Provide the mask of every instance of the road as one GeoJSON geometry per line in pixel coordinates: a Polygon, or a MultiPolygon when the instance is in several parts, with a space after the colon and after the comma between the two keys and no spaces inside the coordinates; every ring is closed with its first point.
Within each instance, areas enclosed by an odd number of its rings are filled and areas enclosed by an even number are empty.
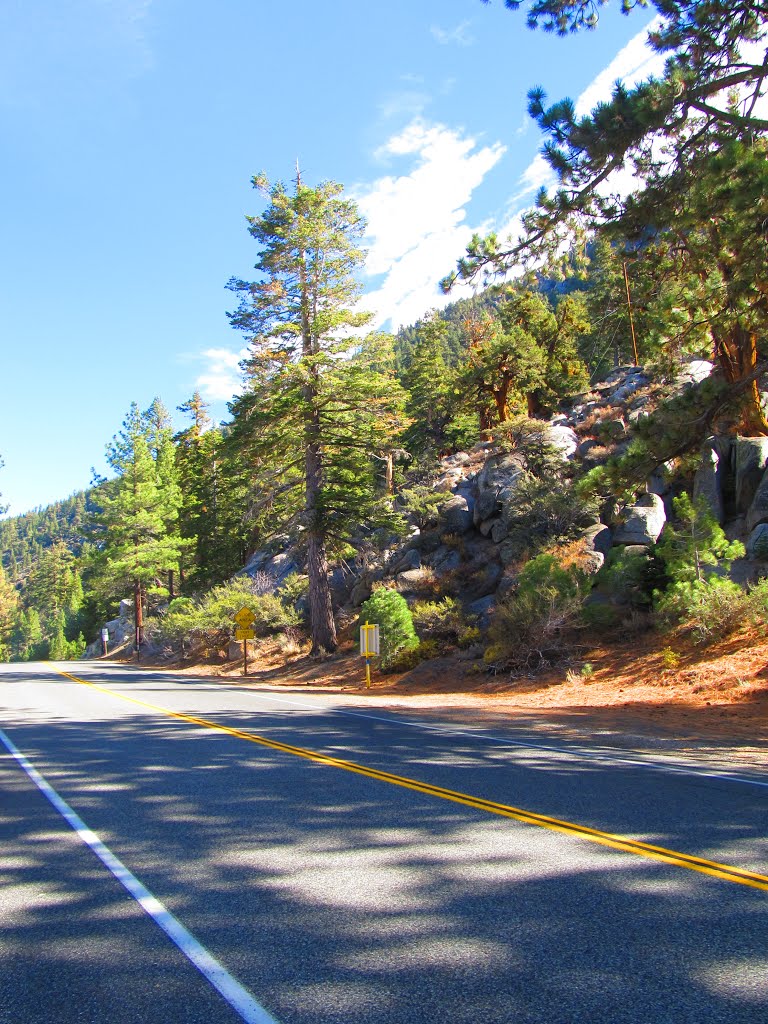
{"type": "Polygon", "coordinates": [[[333,697],[252,688],[113,665],[0,665],[0,1024],[89,1022],[311,1024],[765,1024],[768,1007],[768,775],[671,758],[536,740],[512,723],[486,730],[365,707],[334,707],[333,697]]]}

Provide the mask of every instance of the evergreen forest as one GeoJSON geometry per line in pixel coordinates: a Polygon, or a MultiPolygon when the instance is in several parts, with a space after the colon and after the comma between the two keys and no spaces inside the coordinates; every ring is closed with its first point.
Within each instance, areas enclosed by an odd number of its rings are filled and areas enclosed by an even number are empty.
{"type": "MultiPolygon", "coordinates": [[[[252,179],[257,213],[246,218],[256,259],[252,280],[231,279],[230,325],[247,341],[242,387],[219,424],[197,390],[178,410],[179,430],[161,399],[131,405],[106,447],[109,475],[81,494],[0,522],[0,660],[72,659],[95,653],[106,622],[130,621],[130,632],[110,638],[137,652],[193,656],[227,649],[237,608],[252,607],[257,637],[280,635],[315,656],[336,650],[359,615],[387,623],[386,663],[403,669],[450,646],[475,648],[489,670],[527,671],[567,654],[569,639],[586,627],[607,637],[628,627],[688,630],[702,644],[749,617],[768,620],[768,482],[768,234],[767,5],[746,0],[651,0],[660,17],[650,41],[667,60],[663,73],[631,88],[620,85],[585,118],[568,98],[551,102],[538,86],[529,93],[529,111],[545,138],[543,154],[557,176],[557,187],[540,193],[516,237],[476,236],[455,268],[443,267],[445,292],[468,282],[475,290],[392,334],[374,329],[361,304],[365,222],[340,183],[252,179]],[[644,509],[662,514],[663,524],[639,540],[619,540],[644,509]],[[611,188],[617,172],[632,172],[630,192],[611,188]],[[728,569],[748,556],[751,568],[739,578],[728,569]],[[614,537],[603,549],[594,539],[605,529],[614,537]],[[563,430],[572,432],[573,446],[563,455],[563,430]]],[[[599,3],[590,0],[507,0],[510,20],[526,15],[530,31],[599,31],[599,3]]]]}

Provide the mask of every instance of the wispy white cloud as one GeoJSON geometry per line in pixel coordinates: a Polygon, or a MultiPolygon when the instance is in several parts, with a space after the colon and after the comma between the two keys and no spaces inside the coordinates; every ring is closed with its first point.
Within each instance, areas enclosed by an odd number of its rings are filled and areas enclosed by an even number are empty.
{"type": "Polygon", "coordinates": [[[198,357],[207,364],[204,371],[196,379],[195,384],[200,390],[203,397],[211,401],[228,401],[242,389],[242,375],[239,364],[247,355],[247,347],[237,351],[222,347],[205,349],[198,357]]]}
{"type": "Polygon", "coordinates": [[[436,25],[430,26],[430,33],[437,42],[442,45],[457,45],[466,47],[474,44],[475,38],[470,34],[469,29],[471,24],[471,20],[466,20],[451,29],[444,29],[436,25]]]}
{"type": "MultiPolygon", "coordinates": [[[[635,36],[623,47],[606,68],[599,73],[579,95],[574,105],[577,118],[588,115],[598,103],[609,100],[617,81],[622,81],[627,87],[631,87],[653,75],[657,75],[663,70],[664,62],[663,56],[653,51],[647,41],[648,31],[654,28],[660,19],[654,19],[648,26],[635,36]]],[[[534,195],[542,186],[550,190],[556,183],[556,175],[542,154],[538,152],[519,177],[515,191],[509,200],[503,226],[498,233],[504,237],[516,237],[521,224],[521,212],[530,205],[534,195]]],[[[606,189],[612,192],[626,193],[636,181],[628,168],[613,175],[606,184],[606,189]]]]}
{"type": "Polygon", "coordinates": [[[661,18],[654,18],[647,27],[632,38],[619,52],[610,63],[580,94],[575,105],[576,117],[582,117],[588,115],[598,103],[608,100],[617,81],[623,82],[627,87],[631,87],[651,76],[660,74],[663,70],[665,59],[663,55],[652,50],[648,43],[648,32],[657,28],[661,22],[661,18]]]}
{"type": "Polygon", "coordinates": [[[377,154],[381,160],[407,160],[408,168],[401,175],[387,175],[367,186],[359,186],[354,190],[360,207],[368,222],[369,253],[366,271],[371,275],[383,275],[383,282],[365,296],[365,305],[374,312],[377,325],[391,320],[393,327],[415,320],[431,307],[445,304],[437,288],[440,279],[448,272],[462,253],[474,232],[487,229],[487,225],[469,226],[466,221],[468,203],[489,172],[503,156],[506,148],[499,143],[485,145],[455,129],[415,119],[403,130],[390,138],[377,154]]]}

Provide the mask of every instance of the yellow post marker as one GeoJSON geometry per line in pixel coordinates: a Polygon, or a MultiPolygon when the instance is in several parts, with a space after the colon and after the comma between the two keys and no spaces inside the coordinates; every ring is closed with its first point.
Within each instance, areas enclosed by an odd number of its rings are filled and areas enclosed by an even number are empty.
{"type": "Polygon", "coordinates": [[[243,605],[233,617],[237,627],[235,631],[235,639],[243,642],[243,675],[247,676],[248,672],[247,651],[247,640],[255,638],[255,631],[251,628],[256,620],[256,614],[249,608],[243,605]]]}
{"type": "Polygon", "coordinates": [[[371,677],[370,664],[372,657],[379,655],[379,625],[366,623],[360,626],[360,650],[361,656],[365,658],[366,670],[366,688],[370,688],[371,684],[371,677]]]}

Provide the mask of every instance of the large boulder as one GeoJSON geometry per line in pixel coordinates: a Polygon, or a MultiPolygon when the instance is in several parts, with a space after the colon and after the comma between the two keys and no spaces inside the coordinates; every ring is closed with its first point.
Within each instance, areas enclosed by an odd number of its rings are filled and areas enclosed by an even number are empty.
{"type": "Polygon", "coordinates": [[[396,582],[397,590],[401,593],[414,594],[419,592],[433,577],[431,570],[421,568],[419,569],[412,569],[399,573],[396,577],[396,582]]]}
{"type": "Polygon", "coordinates": [[[611,531],[607,526],[601,523],[597,523],[583,530],[580,536],[585,543],[587,550],[591,552],[596,552],[606,556],[609,552],[613,542],[611,531]]]}
{"type": "Polygon", "coordinates": [[[571,427],[561,423],[549,425],[546,429],[545,434],[545,440],[554,448],[561,453],[564,459],[569,459],[574,455],[579,445],[579,438],[575,432],[571,427]]]}
{"type": "Polygon", "coordinates": [[[735,500],[737,512],[748,512],[760,485],[768,462],[768,437],[737,437],[733,443],[733,455],[735,479],[735,500]]]}
{"type": "Polygon", "coordinates": [[[443,545],[434,552],[429,561],[432,568],[439,574],[443,574],[458,568],[461,563],[461,554],[456,548],[443,545]]]}
{"type": "Polygon", "coordinates": [[[469,531],[473,525],[473,512],[466,497],[460,494],[456,494],[441,506],[440,514],[443,528],[446,533],[461,535],[469,531]]]}
{"type": "Polygon", "coordinates": [[[476,478],[477,496],[474,513],[474,522],[477,524],[501,512],[502,502],[513,494],[517,484],[523,473],[518,457],[511,453],[500,453],[489,456],[476,478]]]}
{"type": "Polygon", "coordinates": [[[694,501],[703,498],[712,514],[721,525],[725,520],[725,513],[722,484],[721,460],[714,437],[707,441],[702,450],[701,462],[694,476],[693,495],[694,501]]]}
{"type": "Polygon", "coordinates": [[[768,522],[762,522],[756,526],[750,535],[746,547],[746,554],[749,559],[768,560],[768,522]]]}
{"type": "Polygon", "coordinates": [[[711,375],[713,368],[713,364],[705,360],[692,360],[681,367],[676,378],[677,383],[682,385],[699,383],[711,375]]]}
{"type": "Polygon", "coordinates": [[[617,529],[614,535],[614,544],[621,545],[649,545],[655,542],[661,533],[666,521],[666,516],[663,500],[656,494],[644,494],[633,505],[625,508],[623,514],[623,523],[617,529]]]}
{"type": "Polygon", "coordinates": [[[760,524],[768,523],[768,471],[765,471],[749,508],[746,519],[746,526],[747,530],[751,531],[760,524]]]}
{"type": "Polygon", "coordinates": [[[394,564],[391,569],[391,573],[395,574],[413,569],[420,569],[422,564],[420,551],[414,548],[408,548],[403,554],[394,564]]]}

